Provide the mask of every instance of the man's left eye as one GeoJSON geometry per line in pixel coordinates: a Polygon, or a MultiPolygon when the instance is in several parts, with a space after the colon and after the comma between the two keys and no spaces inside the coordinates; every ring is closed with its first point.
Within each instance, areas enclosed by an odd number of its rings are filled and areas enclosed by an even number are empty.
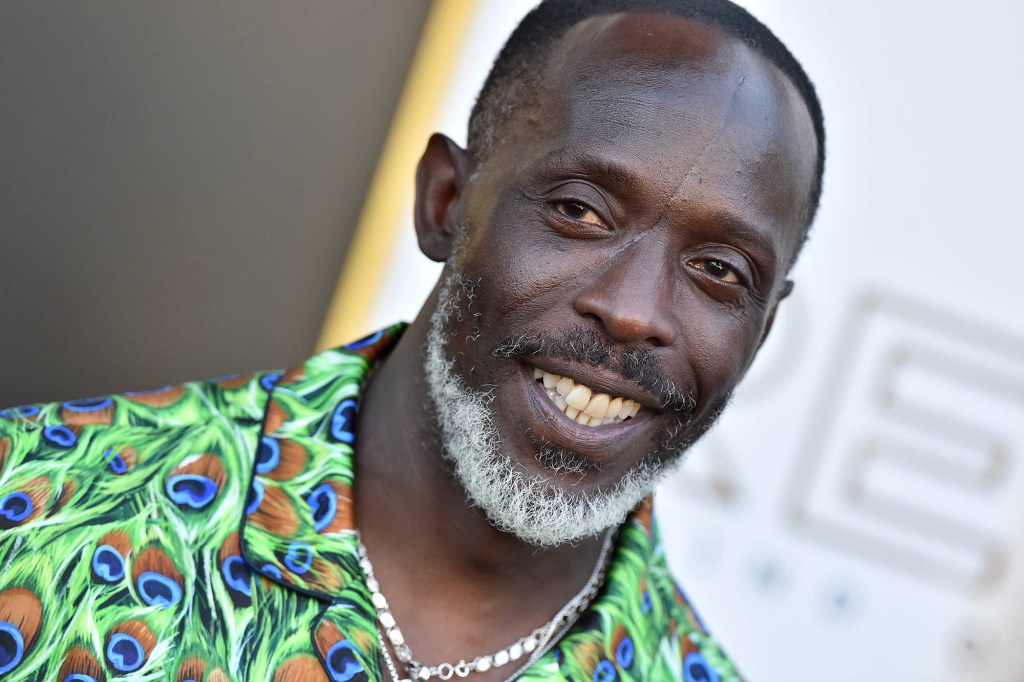
{"type": "Polygon", "coordinates": [[[600,226],[604,226],[604,222],[596,212],[581,202],[573,201],[561,201],[554,204],[556,210],[563,215],[573,220],[600,226]]]}
{"type": "Polygon", "coordinates": [[[734,268],[722,260],[711,259],[694,262],[696,267],[712,277],[726,283],[735,284],[741,283],[741,280],[734,268]]]}

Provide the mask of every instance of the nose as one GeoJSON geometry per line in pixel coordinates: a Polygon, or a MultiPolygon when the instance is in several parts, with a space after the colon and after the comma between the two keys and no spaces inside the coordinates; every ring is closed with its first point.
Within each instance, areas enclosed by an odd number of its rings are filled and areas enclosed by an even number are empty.
{"type": "Polygon", "coordinates": [[[669,257],[664,247],[656,243],[644,244],[642,240],[636,240],[607,259],[591,277],[585,279],[586,283],[574,296],[573,306],[582,316],[594,318],[601,324],[610,339],[625,344],[649,344],[655,346],[667,346],[675,342],[678,328],[674,312],[674,292],[675,282],[669,257]]]}

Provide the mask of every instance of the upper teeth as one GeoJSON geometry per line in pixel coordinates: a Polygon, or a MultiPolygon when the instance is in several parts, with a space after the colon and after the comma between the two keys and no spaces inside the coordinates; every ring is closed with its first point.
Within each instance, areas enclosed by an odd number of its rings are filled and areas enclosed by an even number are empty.
{"type": "Polygon", "coordinates": [[[542,383],[547,394],[560,410],[572,419],[583,425],[597,426],[620,422],[635,416],[640,411],[640,406],[636,401],[603,393],[599,393],[569,377],[552,374],[535,367],[534,372],[535,379],[542,383]]]}

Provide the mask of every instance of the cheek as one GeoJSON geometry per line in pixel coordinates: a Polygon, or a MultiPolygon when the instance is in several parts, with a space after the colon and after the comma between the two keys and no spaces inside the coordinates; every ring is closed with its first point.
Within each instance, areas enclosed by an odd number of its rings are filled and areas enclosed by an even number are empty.
{"type": "Polygon", "coordinates": [[[763,325],[746,313],[734,311],[714,302],[705,302],[706,315],[703,323],[689,325],[685,335],[691,361],[698,378],[702,394],[710,396],[729,393],[740,380],[756,350],[759,331],[763,325]]]}
{"type": "Polygon", "coordinates": [[[521,323],[557,308],[558,302],[568,302],[567,295],[573,280],[591,266],[576,253],[568,255],[564,245],[545,238],[546,226],[539,226],[530,221],[531,216],[522,216],[520,221],[510,221],[494,227],[471,246],[464,268],[465,276],[478,283],[476,294],[483,313],[502,318],[488,321],[503,326],[505,321],[521,323]]]}

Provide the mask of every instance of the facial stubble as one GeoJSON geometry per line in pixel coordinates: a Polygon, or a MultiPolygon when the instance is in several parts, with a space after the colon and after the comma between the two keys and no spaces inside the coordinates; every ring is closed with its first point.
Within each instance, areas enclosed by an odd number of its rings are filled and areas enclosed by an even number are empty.
{"type": "Polygon", "coordinates": [[[468,387],[446,350],[456,324],[468,318],[477,283],[468,281],[457,267],[446,278],[440,290],[437,306],[431,316],[425,355],[425,372],[431,404],[439,427],[443,456],[449,461],[470,502],[481,509],[495,527],[535,546],[552,546],[576,542],[621,524],[632,510],[655,489],[658,483],[681,463],[690,444],[712,424],[715,414],[683,436],[662,444],[661,449],[642,458],[614,484],[587,492],[567,489],[565,483],[574,477],[579,480],[591,473],[583,457],[545,442],[535,442],[536,452],[530,453],[551,475],[530,474],[505,451],[492,406],[493,390],[484,391],[468,387]]]}

